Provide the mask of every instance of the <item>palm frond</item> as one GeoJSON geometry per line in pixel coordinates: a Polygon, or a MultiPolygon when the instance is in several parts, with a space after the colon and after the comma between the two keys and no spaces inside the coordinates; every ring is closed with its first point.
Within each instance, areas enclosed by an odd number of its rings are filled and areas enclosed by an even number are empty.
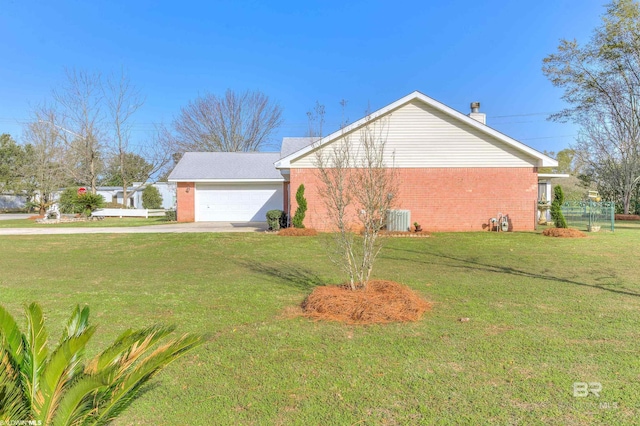
{"type": "Polygon", "coordinates": [[[205,337],[201,335],[186,334],[181,337],[158,347],[139,362],[116,382],[111,388],[108,402],[98,408],[98,415],[87,424],[96,425],[107,424],[114,419],[138,397],[140,389],[158,372],[189,351],[204,343],[205,337]]]}
{"type": "Polygon", "coordinates": [[[125,364],[121,361],[125,359],[130,362],[136,359],[136,354],[141,351],[143,342],[146,342],[145,346],[151,346],[175,330],[175,326],[169,326],[156,325],[136,331],[127,330],[119,336],[114,343],[91,360],[84,371],[88,374],[94,374],[97,372],[110,367],[116,367],[120,372],[125,364]]]}
{"type": "Polygon", "coordinates": [[[64,329],[62,334],[61,343],[71,337],[77,336],[81,334],[89,325],[89,307],[85,306],[81,311],[79,305],[76,306],[69,319],[64,329]]]}
{"type": "Polygon", "coordinates": [[[33,405],[36,419],[40,420],[45,424],[49,424],[56,409],[68,385],[83,369],[80,363],[87,343],[95,331],[96,326],[88,326],[80,335],[71,337],[59,345],[52,354],[42,374],[41,386],[33,405]]]}
{"type": "Polygon", "coordinates": [[[22,372],[25,377],[27,394],[30,400],[33,401],[40,388],[41,376],[48,355],[47,340],[47,333],[44,324],[44,318],[40,307],[37,303],[33,303],[26,308],[27,327],[25,351],[22,366],[22,372]]]}
{"type": "Polygon", "coordinates": [[[105,375],[91,376],[85,375],[73,382],[67,389],[59,403],[52,424],[55,426],[66,426],[76,424],[81,424],[86,418],[92,414],[95,395],[99,391],[107,386],[107,381],[105,375]]]}
{"type": "Polygon", "coordinates": [[[21,364],[24,352],[24,345],[23,336],[14,319],[1,305],[0,308],[0,343],[9,353],[9,354],[17,364],[21,364]]]}
{"type": "Polygon", "coordinates": [[[28,418],[29,414],[29,405],[25,399],[23,390],[20,381],[20,377],[19,373],[11,363],[10,356],[6,350],[0,348],[0,424],[11,424],[10,421],[24,420],[28,418]]]}

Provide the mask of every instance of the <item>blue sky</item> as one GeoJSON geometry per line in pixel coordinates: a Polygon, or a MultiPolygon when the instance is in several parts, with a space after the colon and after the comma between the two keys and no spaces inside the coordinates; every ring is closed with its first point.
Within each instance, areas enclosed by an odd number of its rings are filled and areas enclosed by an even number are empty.
{"type": "Polygon", "coordinates": [[[340,99],[348,100],[346,115],[351,122],[360,118],[369,105],[374,111],[416,90],[467,114],[470,101],[481,101],[481,111],[487,113],[487,124],[539,150],[559,150],[569,146],[578,130],[573,125],[548,122],[545,115],[562,109],[561,91],[553,87],[541,73],[542,59],[556,49],[560,38],[575,38],[585,42],[599,23],[605,1],[576,0],[502,1],[320,1],[288,2],[242,1],[0,0],[0,133],[7,132],[18,138],[31,106],[48,99],[52,90],[64,80],[65,67],[110,74],[124,68],[147,99],[137,118],[136,137],[144,139],[155,123],[170,121],[188,101],[205,92],[221,94],[228,88],[236,90],[259,89],[283,106],[285,123],[274,139],[276,149],[282,136],[306,136],[307,113],[317,101],[327,106],[327,131],[336,130],[341,118],[340,99]]]}

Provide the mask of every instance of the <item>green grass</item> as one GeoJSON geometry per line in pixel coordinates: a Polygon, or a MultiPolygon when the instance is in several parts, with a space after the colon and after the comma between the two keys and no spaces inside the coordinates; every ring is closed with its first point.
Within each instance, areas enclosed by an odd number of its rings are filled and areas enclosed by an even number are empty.
{"type": "Polygon", "coordinates": [[[405,283],[434,303],[433,310],[417,323],[376,326],[354,326],[310,321],[286,314],[318,284],[341,282],[342,276],[326,258],[320,238],[289,238],[260,234],[159,234],[18,236],[0,238],[0,300],[18,317],[23,304],[37,299],[56,328],[49,334],[55,338],[74,304],[89,304],[97,330],[95,352],[126,328],[159,322],[176,323],[180,330],[212,333],[212,341],[172,365],[154,381],[158,386],[133,404],[118,424],[593,424],[637,424],[640,400],[640,286],[637,251],[640,229],[632,227],[609,233],[601,232],[582,239],[555,239],[532,233],[475,233],[437,234],[428,239],[389,239],[373,275],[405,283]],[[573,398],[573,382],[601,382],[601,397],[573,398]]]}
{"type": "Polygon", "coordinates": [[[56,224],[37,223],[33,220],[27,219],[22,219],[0,220],[0,228],[58,228],[81,227],[134,227],[152,225],[156,225],[172,223],[165,220],[165,217],[135,218],[126,217],[124,218],[107,218],[100,220],[81,222],[60,223],[56,224]]]}

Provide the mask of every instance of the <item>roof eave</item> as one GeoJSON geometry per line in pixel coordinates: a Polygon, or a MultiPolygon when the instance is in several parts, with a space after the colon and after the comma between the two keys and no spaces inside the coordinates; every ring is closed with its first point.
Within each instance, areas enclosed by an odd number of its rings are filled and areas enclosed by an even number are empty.
{"type": "Polygon", "coordinates": [[[270,183],[285,182],[284,178],[267,178],[263,179],[259,178],[238,178],[234,179],[212,178],[169,178],[167,182],[173,182],[177,183],[182,182],[209,183],[270,183]]]}

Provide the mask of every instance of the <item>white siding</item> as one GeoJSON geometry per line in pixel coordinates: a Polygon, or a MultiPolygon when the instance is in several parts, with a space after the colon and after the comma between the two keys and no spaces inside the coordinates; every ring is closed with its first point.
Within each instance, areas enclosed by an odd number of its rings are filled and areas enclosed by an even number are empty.
{"type": "MultiPolygon", "coordinates": [[[[537,160],[476,129],[449,116],[428,105],[418,101],[413,101],[398,108],[390,113],[371,122],[368,127],[377,134],[386,137],[387,158],[390,165],[393,152],[393,163],[394,167],[409,168],[481,167],[532,167],[537,164],[537,160]]],[[[292,162],[290,167],[299,168],[314,168],[316,152],[312,152],[292,162]]],[[[362,131],[362,127],[323,147],[323,149],[334,149],[330,146],[335,143],[341,143],[346,136],[352,145],[357,146],[362,131]]]]}

